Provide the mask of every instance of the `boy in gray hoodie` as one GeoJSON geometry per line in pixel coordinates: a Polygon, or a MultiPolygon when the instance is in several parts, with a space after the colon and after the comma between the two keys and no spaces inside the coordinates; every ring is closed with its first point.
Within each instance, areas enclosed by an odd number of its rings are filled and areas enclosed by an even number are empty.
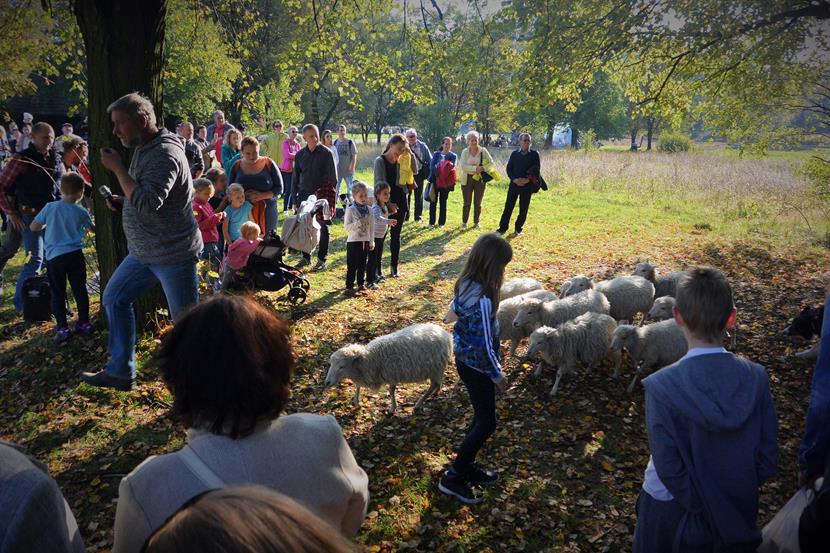
{"type": "Polygon", "coordinates": [[[646,393],[646,420],[651,457],[645,472],[645,480],[637,504],[638,519],[634,539],[634,552],[754,552],[761,540],[757,520],[759,487],[777,471],[777,419],[770,392],[768,377],[763,367],[728,352],[721,346],[724,330],[734,325],[736,313],[729,284],[720,272],[711,268],[695,268],[679,283],[676,298],[675,319],[685,334],[690,349],[684,358],[643,380],[646,393]]]}

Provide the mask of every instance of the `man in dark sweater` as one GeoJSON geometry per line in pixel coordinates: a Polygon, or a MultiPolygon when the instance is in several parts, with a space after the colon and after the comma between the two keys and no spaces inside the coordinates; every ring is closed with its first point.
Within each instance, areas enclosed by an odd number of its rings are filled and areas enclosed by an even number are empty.
{"type": "Polygon", "coordinates": [[[517,199],[519,200],[519,214],[515,223],[515,232],[518,236],[523,232],[523,228],[529,209],[532,193],[539,188],[534,185],[533,179],[541,179],[540,168],[540,157],[537,151],[531,149],[531,134],[522,132],[519,137],[520,148],[512,152],[507,163],[506,170],[509,180],[509,186],[505,204],[497,232],[504,234],[508,229],[510,221],[517,199]]]}
{"type": "Polygon", "coordinates": [[[107,108],[115,128],[113,132],[126,148],[135,148],[129,168],[125,167],[118,152],[105,147],[101,152],[102,165],[116,175],[124,195],[116,202],[123,203],[122,218],[129,254],[116,269],[103,292],[102,301],[110,328],[109,346],[110,360],[105,369],[98,372],[84,372],[81,377],[83,381],[96,386],[132,390],[136,370],[135,351],[136,330],[133,303],[143,294],[160,282],[174,322],[189,307],[197,302],[196,260],[203,246],[191,205],[193,193],[190,171],[181,139],[167,130],[158,128],[152,103],[141,95],[133,93],[122,97],[107,108]]]}
{"type": "Polygon", "coordinates": [[[22,287],[26,280],[39,272],[44,264],[44,248],[43,231],[32,231],[29,227],[37,214],[48,202],[57,200],[60,196],[58,183],[63,172],[63,164],[57,162],[52,148],[55,137],[54,131],[51,126],[45,123],[36,123],[32,130],[31,142],[26,149],[15,155],[0,175],[0,208],[7,214],[9,219],[7,223],[11,228],[7,234],[8,240],[4,239],[0,264],[0,272],[8,259],[15,255],[21,242],[30,255],[19,274],[13,302],[16,311],[21,313],[23,309],[22,287]]]}
{"type": "MultiPolygon", "coordinates": [[[[300,203],[306,200],[309,196],[314,195],[321,199],[327,199],[330,203],[330,208],[333,213],[336,193],[336,168],[332,152],[324,146],[320,145],[320,137],[317,125],[308,124],[303,127],[302,132],[306,146],[295,155],[292,183],[295,209],[299,209],[300,203]]],[[[324,223],[321,226],[320,241],[318,249],[318,262],[314,269],[319,270],[325,268],[329,242],[329,232],[328,225],[324,223]]],[[[301,267],[310,264],[310,252],[297,266],[301,267]]]]}

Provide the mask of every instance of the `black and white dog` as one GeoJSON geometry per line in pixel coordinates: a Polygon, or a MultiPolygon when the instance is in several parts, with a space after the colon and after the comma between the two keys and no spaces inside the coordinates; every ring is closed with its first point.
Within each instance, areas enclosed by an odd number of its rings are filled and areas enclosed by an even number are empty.
{"type": "MultiPolygon", "coordinates": [[[[814,336],[821,337],[821,332],[824,313],[824,306],[818,307],[805,307],[791,322],[784,330],[785,335],[794,338],[801,338],[805,340],[809,340],[814,336]]],[[[813,347],[808,350],[797,353],[796,356],[803,359],[817,359],[820,347],[820,342],[817,342],[813,347]]]]}

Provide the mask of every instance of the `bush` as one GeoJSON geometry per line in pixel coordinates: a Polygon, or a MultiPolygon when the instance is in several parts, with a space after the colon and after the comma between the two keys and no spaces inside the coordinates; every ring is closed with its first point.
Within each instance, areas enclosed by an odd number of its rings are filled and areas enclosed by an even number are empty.
{"type": "Polygon", "coordinates": [[[686,152],[692,149],[692,142],[690,138],[681,133],[662,133],[659,138],[658,146],[657,147],[658,151],[667,153],[686,152]]]}

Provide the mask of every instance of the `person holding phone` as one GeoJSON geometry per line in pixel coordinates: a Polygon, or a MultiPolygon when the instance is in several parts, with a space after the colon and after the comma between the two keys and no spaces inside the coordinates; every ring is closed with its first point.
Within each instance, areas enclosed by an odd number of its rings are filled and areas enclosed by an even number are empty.
{"type": "Polygon", "coordinates": [[[110,148],[101,149],[101,162],[105,168],[114,173],[124,194],[120,197],[113,196],[107,201],[112,208],[121,203],[123,227],[129,252],[110,278],[102,296],[102,303],[109,323],[110,333],[108,347],[110,359],[103,371],[82,373],[81,379],[90,385],[126,390],[132,390],[136,372],[135,347],[136,332],[134,302],[157,284],[161,284],[173,320],[177,321],[186,309],[198,301],[196,261],[203,244],[191,206],[193,194],[192,179],[183,144],[176,135],[158,127],[153,105],[148,98],[132,92],[116,100],[107,109],[113,123],[113,134],[119,138],[124,147],[135,149],[129,167],[125,166],[119,153],[110,148]]]}

